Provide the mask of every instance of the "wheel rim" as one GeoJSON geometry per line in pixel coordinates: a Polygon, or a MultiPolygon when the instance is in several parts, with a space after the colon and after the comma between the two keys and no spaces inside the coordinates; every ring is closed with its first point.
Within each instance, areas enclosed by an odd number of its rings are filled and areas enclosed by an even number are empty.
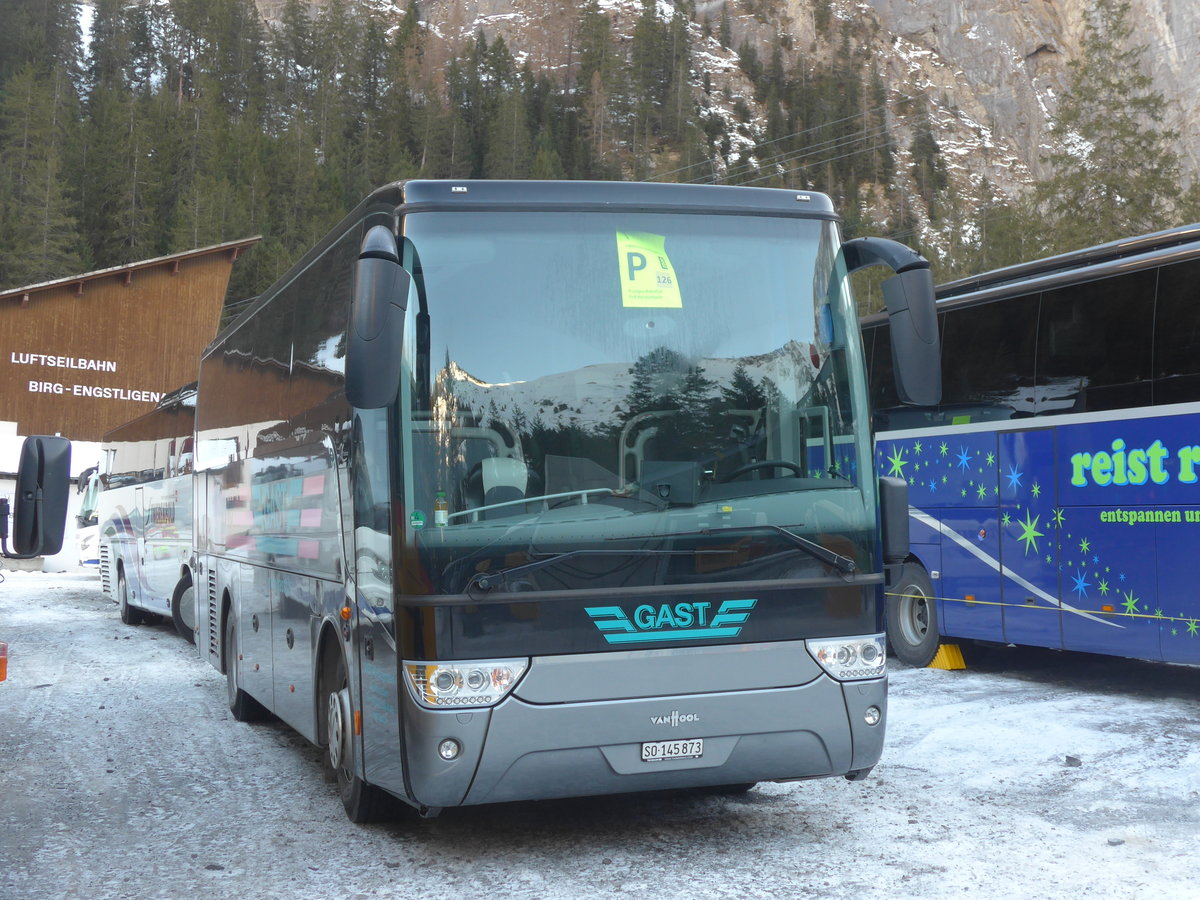
{"type": "Polygon", "coordinates": [[[129,612],[127,583],[123,575],[118,578],[118,595],[120,611],[123,617],[127,617],[129,612]]]}
{"type": "Polygon", "coordinates": [[[899,626],[902,638],[910,645],[919,645],[927,636],[929,629],[929,599],[918,585],[909,584],[902,591],[899,600],[899,626]]]}
{"type": "Polygon", "coordinates": [[[348,768],[347,763],[349,736],[347,730],[349,719],[349,691],[346,686],[330,693],[328,703],[328,728],[329,742],[328,747],[330,763],[337,772],[343,772],[348,768]]]}

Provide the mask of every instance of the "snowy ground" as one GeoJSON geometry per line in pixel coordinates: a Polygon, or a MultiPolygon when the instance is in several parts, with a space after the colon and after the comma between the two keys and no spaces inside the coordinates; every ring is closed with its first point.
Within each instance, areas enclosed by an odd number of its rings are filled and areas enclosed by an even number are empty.
{"type": "Polygon", "coordinates": [[[8,681],[0,683],[0,899],[69,898],[447,898],[706,897],[933,898],[1200,898],[1200,670],[1028,651],[999,654],[967,672],[893,668],[888,743],[871,779],[761,785],[745,796],[675,793],[450,810],[436,819],[360,828],[347,822],[315,750],[280,724],[240,725],[225,711],[223,679],[166,626],[124,627],[93,577],[8,572],[0,586],[0,640],[9,643],[8,681]]]}

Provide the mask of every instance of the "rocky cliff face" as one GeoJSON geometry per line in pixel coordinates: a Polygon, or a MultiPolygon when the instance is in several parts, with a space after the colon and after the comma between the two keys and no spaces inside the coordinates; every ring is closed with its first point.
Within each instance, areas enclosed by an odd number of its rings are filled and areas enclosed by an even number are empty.
{"type": "MultiPolygon", "coordinates": [[[[708,115],[724,115],[735,150],[744,151],[762,140],[765,113],[754,102],[752,85],[738,67],[736,52],[702,33],[705,20],[714,31],[727,5],[735,48],[746,38],[757,43],[764,61],[781,40],[788,49],[787,68],[798,58],[829,60],[838,49],[818,33],[817,15],[828,8],[835,20],[853,23],[856,39],[868,44],[888,86],[890,135],[897,150],[898,187],[905,191],[916,111],[907,98],[922,98],[928,105],[933,131],[946,161],[953,189],[959,196],[1016,195],[1045,172],[1049,123],[1067,85],[1068,63],[1079,54],[1091,0],[694,0],[695,18],[691,29],[697,97],[705,77],[713,89],[701,99],[708,115]],[[748,124],[738,121],[731,109],[740,100],[757,114],[748,124]]],[[[501,35],[519,62],[528,61],[535,70],[570,72],[578,7],[572,0],[420,0],[419,9],[435,57],[447,57],[481,29],[490,41],[501,35]]],[[[1178,131],[1177,147],[1187,184],[1200,172],[1200,26],[1200,4],[1195,0],[1130,0],[1135,43],[1145,47],[1143,62],[1168,104],[1165,127],[1178,131]]],[[[619,39],[627,40],[642,9],[642,0],[600,0],[619,39]]],[[[400,17],[409,0],[366,0],[400,17]]],[[[676,1],[657,0],[659,16],[666,19],[676,14],[676,1]]],[[[257,0],[269,21],[284,0],[257,0]]],[[[923,239],[938,244],[937,231],[925,222],[923,239]]],[[[317,8],[327,0],[307,0],[317,8]]]]}
{"type": "MultiPolygon", "coordinates": [[[[857,8],[877,17],[885,34],[929,53],[929,79],[938,82],[937,70],[949,75],[952,83],[939,85],[952,105],[974,112],[1015,151],[1035,174],[1044,174],[1040,160],[1045,150],[1047,123],[1066,85],[1067,63],[1078,56],[1090,0],[866,0],[857,8]]],[[[1145,47],[1144,61],[1156,87],[1168,101],[1166,127],[1180,132],[1177,147],[1186,170],[1194,173],[1200,165],[1200,93],[1195,89],[1200,72],[1200,7],[1194,0],[1132,0],[1131,17],[1137,44],[1145,47]]],[[[894,75],[903,75],[894,64],[894,75]]]]}

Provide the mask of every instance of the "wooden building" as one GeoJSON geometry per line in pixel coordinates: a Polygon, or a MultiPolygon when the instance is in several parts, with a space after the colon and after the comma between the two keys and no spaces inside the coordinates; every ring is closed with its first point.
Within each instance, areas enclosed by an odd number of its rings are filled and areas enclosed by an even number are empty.
{"type": "Polygon", "coordinates": [[[216,334],[232,266],[241,253],[261,238],[255,237],[6,291],[0,292],[0,422],[15,422],[17,435],[60,434],[75,441],[99,441],[106,431],[152,411],[163,395],[197,378],[201,352],[216,334]]]}

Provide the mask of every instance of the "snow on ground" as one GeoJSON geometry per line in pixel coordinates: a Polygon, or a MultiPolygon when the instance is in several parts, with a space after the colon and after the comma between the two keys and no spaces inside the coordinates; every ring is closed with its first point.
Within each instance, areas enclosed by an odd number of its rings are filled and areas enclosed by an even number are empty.
{"type": "Polygon", "coordinates": [[[224,706],[224,680],[167,626],[124,627],[93,576],[6,573],[0,588],[0,640],[9,643],[8,681],[0,682],[0,898],[305,898],[572,898],[634,895],[644,898],[955,898],[1197,898],[1195,867],[1200,845],[1200,670],[1096,657],[1022,650],[991,654],[966,673],[894,667],[885,758],[868,780],[763,784],[743,796],[682,792],[449,810],[438,819],[362,827],[347,822],[314,748],[277,722],[252,726],[234,722],[224,706]]]}

